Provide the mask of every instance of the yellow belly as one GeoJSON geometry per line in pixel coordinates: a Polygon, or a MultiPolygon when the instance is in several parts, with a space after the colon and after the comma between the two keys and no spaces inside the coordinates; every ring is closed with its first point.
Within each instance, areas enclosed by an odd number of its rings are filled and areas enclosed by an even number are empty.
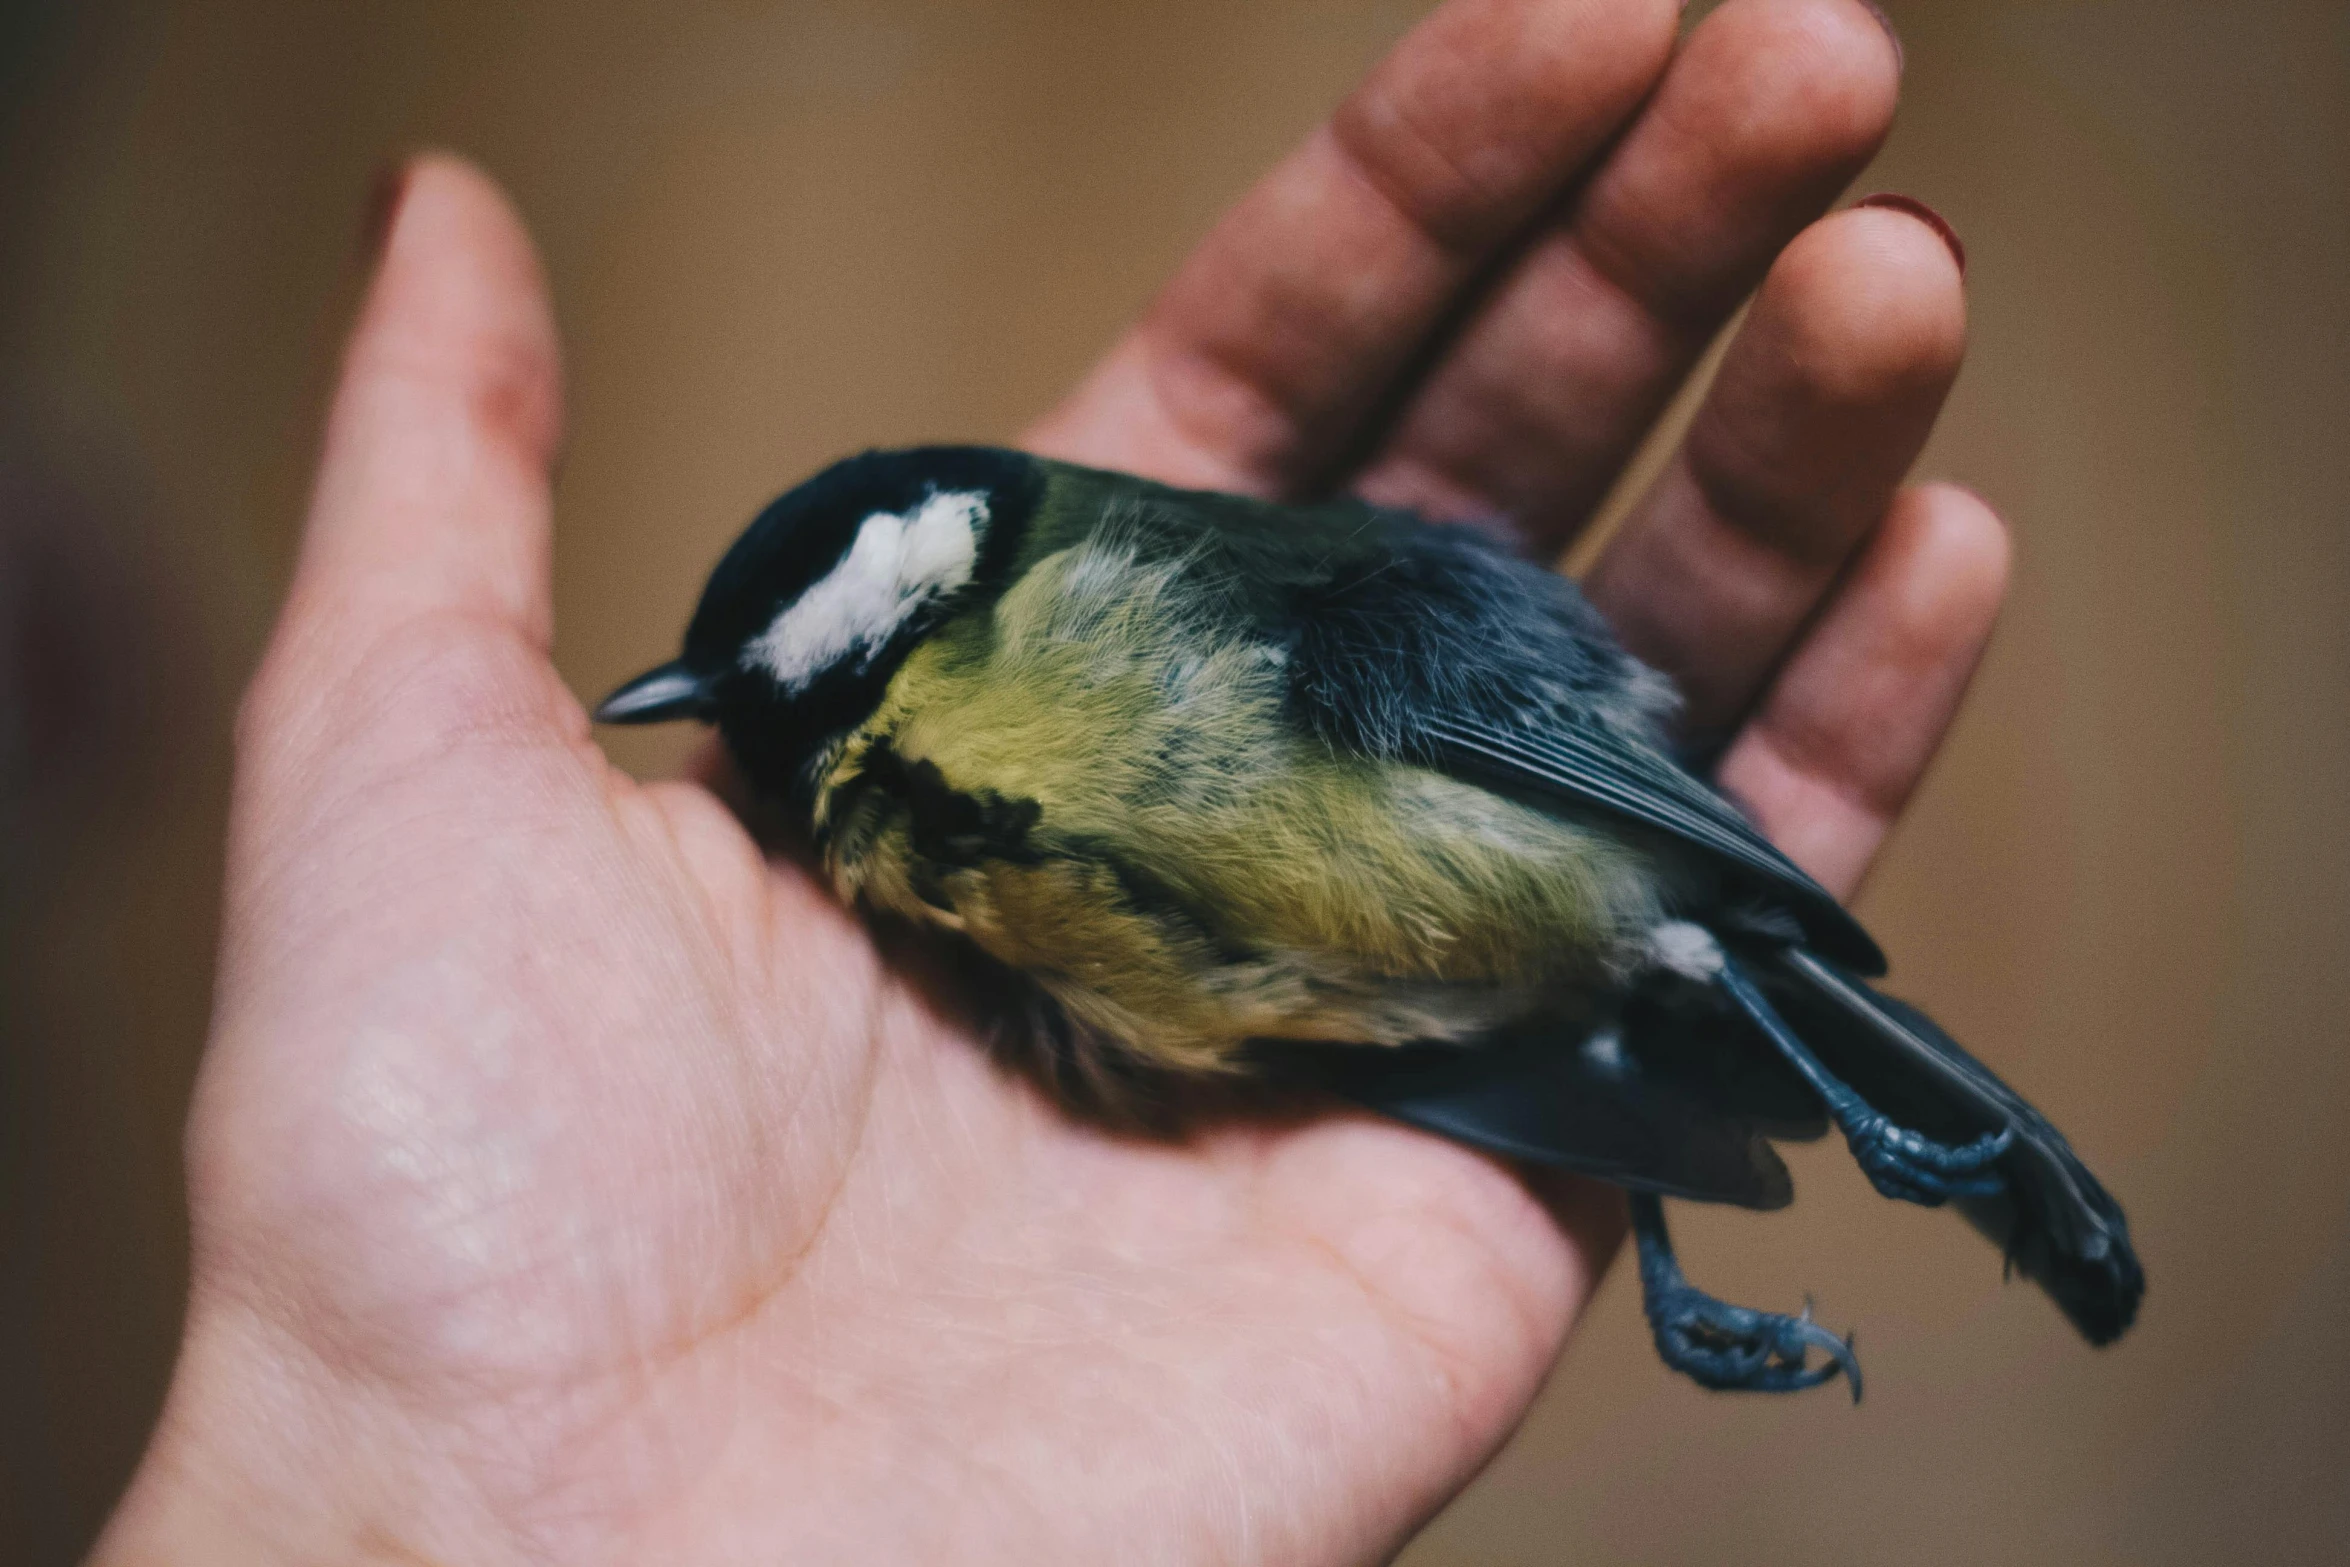
{"type": "Polygon", "coordinates": [[[1196,1070],[1225,1065],[1246,1040],[1274,1038],[1386,1044],[1461,1037],[1591,985],[1658,916],[1650,867],[1626,844],[1433,771],[1333,753],[1285,724],[1279,654],[1234,638],[1201,637],[1150,595],[1166,585],[1147,571],[1106,572],[1092,601],[1081,561],[1040,566],[984,621],[961,627],[916,650],[875,715],[839,753],[820,792],[818,819],[841,892],[871,907],[955,930],[1043,986],[1082,1027],[1152,1063],[1196,1070]],[[881,748],[1026,825],[1021,846],[942,856],[905,791],[872,787],[867,765],[881,748]]]}

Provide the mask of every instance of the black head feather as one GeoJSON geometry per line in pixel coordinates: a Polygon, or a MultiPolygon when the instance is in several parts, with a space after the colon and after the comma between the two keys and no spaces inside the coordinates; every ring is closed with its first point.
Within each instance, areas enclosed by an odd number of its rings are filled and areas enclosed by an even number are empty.
{"type": "Polygon", "coordinates": [[[1033,458],[1003,449],[960,445],[871,451],[839,461],[771,501],[733,543],[713,571],[685,637],[686,662],[703,669],[731,662],[780,610],[841,564],[866,519],[878,513],[905,514],[933,494],[964,490],[985,492],[991,499],[988,536],[999,543],[1012,537],[1035,503],[1043,475],[1033,458]]]}
{"type": "Polygon", "coordinates": [[[686,635],[682,665],[706,684],[710,712],[753,782],[778,793],[797,792],[806,763],[826,742],[870,713],[906,652],[954,607],[951,599],[928,605],[879,645],[859,645],[787,690],[746,656],[747,649],[791,606],[845,563],[867,521],[879,514],[906,517],[935,495],[972,491],[986,498],[977,565],[966,593],[992,581],[1015,548],[1043,490],[1044,472],[1035,459],[1010,450],[965,446],[934,446],[863,453],[836,463],[772,501],[733,544],[712,573],[686,635]]]}

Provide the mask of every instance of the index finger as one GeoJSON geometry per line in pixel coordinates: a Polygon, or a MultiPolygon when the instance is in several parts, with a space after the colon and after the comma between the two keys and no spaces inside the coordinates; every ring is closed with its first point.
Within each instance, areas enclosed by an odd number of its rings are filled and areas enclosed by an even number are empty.
{"type": "Polygon", "coordinates": [[[1464,291],[1547,202],[1559,194],[1636,108],[1670,58],[1680,10],[1676,0],[1454,0],[1414,29],[1329,119],[1225,216],[1136,325],[1069,399],[1028,434],[1039,451],[1200,486],[1278,494],[1309,484],[1336,461],[1464,291]]]}

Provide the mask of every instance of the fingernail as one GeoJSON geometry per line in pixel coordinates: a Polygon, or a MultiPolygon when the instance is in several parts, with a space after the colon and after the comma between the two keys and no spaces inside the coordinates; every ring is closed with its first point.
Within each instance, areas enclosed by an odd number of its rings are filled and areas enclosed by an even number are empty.
{"type": "Polygon", "coordinates": [[[410,165],[404,157],[386,163],[375,173],[364,210],[360,234],[360,253],[363,263],[372,266],[379,256],[387,240],[405,196],[410,174],[410,165]]]}
{"type": "Polygon", "coordinates": [[[1857,207],[1882,209],[1904,213],[1925,224],[1941,238],[1953,257],[1963,281],[1967,268],[1967,254],[1964,244],[1950,224],[1934,209],[1918,199],[1903,194],[1887,192],[1869,195],[1856,202],[1857,207]]]}
{"type": "Polygon", "coordinates": [[[1897,75],[1905,71],[1906,51],[1898,30],[1890,17],[1875,0],[1860,0],[1884,31],[1892,46],[1895,55],[1897,75]]]}

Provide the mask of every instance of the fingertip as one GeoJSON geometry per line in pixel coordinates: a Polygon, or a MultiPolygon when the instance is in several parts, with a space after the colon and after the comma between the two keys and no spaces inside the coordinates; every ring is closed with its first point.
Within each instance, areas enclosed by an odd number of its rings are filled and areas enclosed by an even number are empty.
{"type": "Polygon", "coordinates": [[[1832,92],[1822,106],[1836,111],[1823,122],[1841,133],[1852,147],[1874,149],[1889,131],[1897,108],[1905,65],[1904,51],[1886,16],[1866,0],[1804,0],[1790,27],[1809,39],[1812,54],[1832,92]]]}
{"type": "Polygon", "coordinates": [[[1758,332],[1780,339],[1771,346],[1778,362],[1801,366],[1816,395],[1831,404],[1878,407],[1925,391],[1937,397],[1955,380],[1967,347],[1967,316],[1962,277],[1951,252],[1933,229],[1906,212],[1860,207],[1823,217],[1797,237],[1775,263],[1757,299],[1754,318],[1758,332]]]}
{"type": "Polygon", "coordinates": [[[350,337],[330,411],[288,619],[331,653],[409,618],[453,611],[510,627],[543,650],[551,633],[550,550],[551,470],[562,428],[561,376],[555,322],[536,251],[514,208],[486,175],[454,154],[425,151],[402,160],[377,183],[379,256],[350,337]]]}
{"type": "Polygon", "coordinates": [[[1952,704],[1981,657],[2006,597],[2013,549],[2004,523],[1980,497],[1955,483],[1906,484],[1897,491],[1847,577],[1838,586],[1790,667],[1806,660],[1846,670],[1840,678],[1859,681],[1859,670],[1873,670],[1916,691],[1949,689],[1952,704]]]}
{"type": "Polygon", "coordinates": [[[392,223],[404,199],[410,165],[406,156],[390,160],[379,167],[369,187],[360,225],[359,253],[362,263],[372,272],[380,259],[392,223]]]}
{"type": "Polygon", "coordinates": [[[1896,76],[1904,75],[1906,66],[1906,48],[1899,30],[1888,13],[1874,0],[1859,0],[1882,30],[1891,48],[1896,76]]]}
{"type": "MultiPolygon", "coordinates": [[[[1690,551],[1702,547],[1735,563],[1714,616],[1692,618],[1681,636],[1727,649],[1725,617],[1745,621],[1756,645],[1730,660],[1723,698],[1733,712],[1851,554],[1882,523],[1958,372],[1967,346],[1964,298],[1949,254],[1929,228],[1900,213],[1870,210],[1837,213],[1811,225],[1790,243],[1769,272],[1688,432],[1682,461],[1639,511],[1628,541],[1637,546],[1642,530],[1678,530],[1686,548],[1673,565],[1685,575],[1690,551]],[[1789,570],[1776,578],[1762,573],[1750,545],[1789,570]]],[[[1705,681],[1694,681],[1692,716],[1705,722],[1705,681]]]]}
{"type": "Polygon", "coordinates": [[[1911,585],[1913,633],[1928,657],[1962,653],[1974,656],[2005,601],[2012,574],[2014,544],[2009,528],[1993,507],[1973,490],[1947,480],[1910,484],[1898,492],[1885,523],[1886,538],[1879,552],[1886,565],[1911,585]]]}
{"type": "Polygon", "coordinates": [[[1896,192],[1878,192],[1861,198],[1853,204],[1856,208],[1894,211],[1910,216],[1933,230],[1948,250],[1963,283],[1969,261],[1965,244],[1952,225],[1939,211],[1918,198],[1896,192]]]}
{"type": "Polygon", "coordinates": [[[1693,62],[1702,52],[1721,61],[1721,79],[1740,83],[1745,93],[1759,96],[1755,124],[1773,126],[1805,162],[1852,167],[1875,151],[1890,128],[1899,96],[1903,61],[1888,29],[1862,0],[1731,0],[1699,25],[1689,41],[1693,62]]]}
{"type": "Polygon", "coordinates": [[[501,189],[472,162],[447,151],[425,150],[400,159],[379,176],[371,202],[376,274],[353,335],[347,375],[377,368],[416,371],[466,391],[468,404],[488,435],[509,443],[521,458],[542,468],[552,464],[562,432],[560,352],[545,274],[523,221],[501,189]]]}

